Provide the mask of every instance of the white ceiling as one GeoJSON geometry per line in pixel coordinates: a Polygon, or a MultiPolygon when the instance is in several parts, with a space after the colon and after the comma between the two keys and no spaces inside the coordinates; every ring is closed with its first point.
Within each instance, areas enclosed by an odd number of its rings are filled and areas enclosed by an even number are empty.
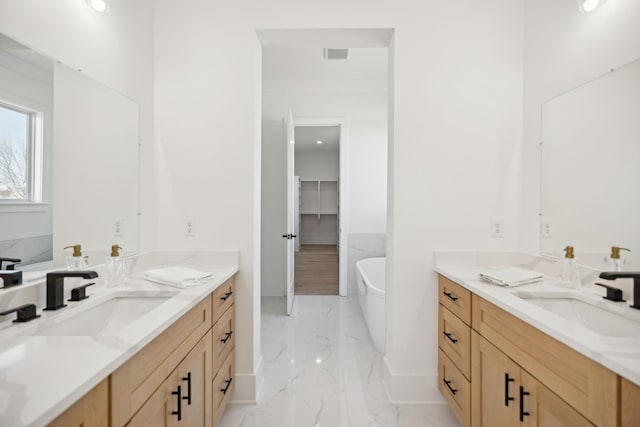
{"type": "Polygon", "coordinates": [[[263,75],[264,85],[267,89],[277,82],[285,81],[290,82],[327,82],[344,81],[348,82],[365,81],[375,81],[386,87],[388,72],[388,48],[349,48],[349,58],[345,60],[325,60],[323,54],[323,48],[264,48],[263,53],[263,75]]]}
{"type": "Polygon", "coordinates": [[[289,48],[330,47],[334,48],[339,47],[364,48],[377,47],[388,47],[393,33],[393,29],[377,28],[379,29],[370,29],[365,28],[361,29],[260,29],[256,31],[261,43],[264,48],[289,48]]]}
{"type": "Polygon", "coordinates": [[[339,126],[306,126],[295,128],[295,150],[296,154],[301,153],[309,154],[324,153],[339,153],[339,126]],[[317,144],[318,140],[322,141],[322,144],[317,144]]]}

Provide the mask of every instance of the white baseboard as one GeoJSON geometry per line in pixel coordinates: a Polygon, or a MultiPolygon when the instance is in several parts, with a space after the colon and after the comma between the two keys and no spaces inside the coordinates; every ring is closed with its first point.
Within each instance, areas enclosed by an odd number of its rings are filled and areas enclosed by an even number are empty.
{"type": "Polygon", "coordinates": [[[263,358],[261,354],[255,372],[251,373],[252,374],[235,373],[234,379],[236,383],[234,391],[230,403],[235,404],[253,404],[257,403],[257,398],[264,379],[263,370],[263,358]]]}
{"type": "Polygon", "coordinates": [[[389,399],[392,404],[444,404],[446,403],[439,391],[438,386],[438,375],[402,374],[394,373],[389,364],[385,355],[383,366],[383,383],[389,399]]]}

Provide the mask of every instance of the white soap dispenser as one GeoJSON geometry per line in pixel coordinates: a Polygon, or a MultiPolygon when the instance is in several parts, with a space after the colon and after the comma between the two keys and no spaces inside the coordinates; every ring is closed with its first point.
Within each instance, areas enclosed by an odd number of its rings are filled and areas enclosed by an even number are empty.
{"type": "Polygon", "coordinates": [[[605,258],[605,263],[606,261],[608,271],[620,272],[623,268],[624,262],[620,255],[620,251],[623,250],[630,252],[630,249],[615,246],[611,246],[611,253],[609,258],[605,258]]]}
{"type": "Polygon", "coordinates": [[[70,246],[65,247],[62,249],[73,249],[73,254],[66,257],[66,267],[68,271],[77,270],[84,270],[88,269],[88,257],[82,255],[81,249],[81,245],[77,244],[70,246]]]}
{"type": "Polygon", "coordinates": [[[564,248],[565,253],[565,257],[563,263],[561,274],[561,285],[568,288],[574,289],[578,289],[581,287],[581,283],[578,265],[574,256],[574,250],[573,246],[568,246],[564,248]]]}
{"type": "Polygon", "coordinates": [[[118,245],[113,244],[111,248],[111,255],[105,260],[105,285],[108,287],[118,287],[123,285],[125,272],[124,258],[118,253],[122,248],[118,245]]]}

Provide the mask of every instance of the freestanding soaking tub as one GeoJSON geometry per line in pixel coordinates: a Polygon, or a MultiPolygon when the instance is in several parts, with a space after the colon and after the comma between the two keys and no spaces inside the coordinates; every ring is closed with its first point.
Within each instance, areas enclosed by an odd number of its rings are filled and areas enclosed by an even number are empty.
{"type": "Polygon", "coordinates": [[[375,347],[383,355],[385,351],[385,289],[386,257],[362,259],[356,263],[358,293],[359,303],[366,323],[375,347]]]}

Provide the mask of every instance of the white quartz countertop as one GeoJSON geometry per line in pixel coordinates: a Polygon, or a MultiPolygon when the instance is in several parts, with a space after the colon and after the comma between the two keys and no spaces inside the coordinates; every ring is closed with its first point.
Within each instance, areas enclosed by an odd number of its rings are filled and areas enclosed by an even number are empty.
{"type": "Polygon", "coordinates": [[[149,256],[133,261],[123,286],[116,288],[107,288],[100,284],[87,288],[89,299],[79,302],[71,303],[65,308],[52,312],[37,310],[42,317],[28,323],[6,326],[0,330],[0,426],[44,426],[53,420],[177,320],[238,271],[237,252],[234,256],[210,257],[200,257],[197,265],[183,263],[190,257],[177,258],[173,263],[171,257],[160,254],[154,263],[149,256]],[[103,330],[91,336],[76,334],[50,336],[39,333],[49,325],[62,322],[83,311],[87,311],[110,298],[141,295],[152,297],[165,296],[162,302],[130,323],[113,330],[103,330]],[[213,278],[205,283],[182,289],[155,284],[142,278],[142,270],[167,265],[182,265],[213,273],[213,278]]]}
{"type": "Polygon", "coordinates": [[[605,291],[586,286],[576,291],[559,286],[559,279],[545,275],[543,281],[533,284],[509,288],[497,286],[480,281],[478,273],[498,269],[478,266],[460,265],[440,265],[436,267],[436,272],[448,278],[481,297],[540,330],[637,385],[640,385],[640,331],[635,337],[623,336],[606,336],[589,329],[588,324],[598,320],[585,318],[580,322],[565,319],[559,315],[537,306],[520,297],[532,292],[539,295],[575,297],[594,305],[621,313],[633,320],[640,322],[640,311],[628,307],[628,302],[618,303],[607,301],[602,298],[605,291]]]}

